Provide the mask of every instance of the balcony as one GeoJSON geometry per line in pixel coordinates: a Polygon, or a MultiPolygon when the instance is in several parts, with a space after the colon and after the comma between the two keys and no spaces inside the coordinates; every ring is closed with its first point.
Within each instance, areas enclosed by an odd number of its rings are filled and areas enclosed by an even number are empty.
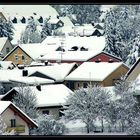
{"type": "Polygon", "coordinates": [[[25,131],[25,126],[23,125],[18,125],[20,126],[12,127],[7,127],[6,131],[11,132],[13,130],[17,133],[24,133],[25,131]]]}

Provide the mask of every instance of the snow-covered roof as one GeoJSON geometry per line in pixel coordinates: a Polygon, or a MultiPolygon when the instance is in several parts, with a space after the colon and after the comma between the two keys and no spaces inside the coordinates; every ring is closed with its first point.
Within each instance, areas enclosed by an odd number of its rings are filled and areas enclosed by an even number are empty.
{"type": "Polygon", "coordinates": [[[0,37],[0,50],[1,52],[8,38],[6,37],[0,37]]]}
{"type": "Polygon", "coordinates": [[[91,58],[95,56],[96,55],[102,51],[67,51],[62,53],[62,58],[61,56],[61,52],[59,51],[54,51],[56,52],[51,52],[46,54],[46,55],[43,56],[38,58],[38,59],[43,60],[52,60],[59,61],[57,60],[68,61],[86,61],[91,58]]]}
{"type": "Polygon", "coordinates": [[[73,27],[74,26],[72,22],[69,17],[65,16],[66,17],[59,17],[59,18],[64,24],[64,26],[68,26],[73,27]]]}
{"type": "Polygon", "coordinates": [[[0,101],[0,114],[2,114],[11,104],[13,106],[22,114],[36,126],[38,126],[37,123],[36,123],[28,116],[18,107],[15,105],[10,101],[0,101]]]}
{"type": "Polygon", "coordinates": [[[37,77],[31,76],[33,77],[18,77],[18,79],[13,77],[14,78],[10,78],[9,81],[19,83],[27,84],[32,85],[43,84],[47,84],[54,83],[54,80],[52,80],[44,78],[37,77]]]}
{"type": "Polygon", "coordinates": [[[49,48],[53,47],[52,46],[51,44],[55,45],[53,46],[58,46],[58,47],[62,46],[61,43],[64,43],[64,47],[62,47],[66,50],[67,50],[71,49],[73,46],[84,47],[89,49],[87,50],[102,51],[105,47],[105,37],[103,36],[98,37],[96,36],[85,37],[84,35],[84,37],[76,36],[67,36],[63,37],[55,36],[57,37],[51,36],[49,36],[40,44],[45,45],[49,48]]]}
{"type": "Polygon", "coordinates": [[[102,81],[113,72],[124,63],[120,62],[116,62],[114,63],[102,62],[98,63],[94,62],[85,62],[82,64],[76,69],[68,75],[65,79],[66,80],[81,81],[102,81]]]}
{"type": "Polygon", "coordinates": [[[0,69],[8,69],[9,67],[13,68],[11,67],[15,67],[12,61],[0,61],[0,69]]]}
{"type": "Polygon", "coordinates": [[[58,15],[58,14],[56,10],[52,7],[49,5],[0,5],[0,10],[6,14],[6,15],[10,17],[11,16],[15,15],[20,16],[33,16],[35,12],[38,16],[39,15],[46,17],[50,17],[48,16],[55,17],[58,15]]]}
{"type": "MultiPolygon", "coordinates": [[[[21,34],[25,31],[27,24],[26,22],[26,24],[20,23],[16,24],[13,24],[14,28],[13,33],[14,31],[13,40],[10,42],[14,45],[17,45],[18,44],[21,37],[21,34]]],[[[38,31],[41,31],[42,27],[41,26],[37,26],[38,31]]]]}
{"type": "Polygon", "coordinates": [[[47,22],[52,24],[56,24],[61,20],[57,18],[56,18],[52,18],[47,22]]]}
{"type": "MultiPolygon", "coordinates": [[[[40,91],[35,87],[37,86],[30,86],[31,89],[36,96],[37,100],[37,107],[43,107],[56,106],[60,106],[64,104],[65,104],[65,102],[67,98],[68,95],[73,94],[73,91],[72,91],[64,85],[62,84],[53,84],[55,85],[51,84],[53,85],[42,85],[41,87],[41,91],[40,91]]],[[[12,88],[15,89],[17,92],[19,89],[18,87],[14,87],[16,88],[12,88]]]]}
{"type": "Polygon", "coordinates": [[[35,66],[37,67],[28,67],[24,68],[29,71],[28,72],[29,76],[30,76],[36,72],[38,72],[46,76],[51,78],[52,79],[56,80],[57,82],[60,81],[64,81],[64,79],[69,73],[75,65],[77,63],[69,63],[71,64],[65,63],[59,64],[55,63],[55,64],[47,66],[43,66],[39,67],[35,66]]]}
{"type": "Polygon", "coordinates": [[[0,101],[0,114],[2,114],[8,107],[11,103],[10,101],[0,101]]]}
{"type": "Polygon", "coordinates": [[[0,82],[9,82],[9,79],[13,78],[17,78],[18,79],[21,75],[22,77],[22,70],[16,69],[16,68],[12,70],[0,70],[0,82]]]}

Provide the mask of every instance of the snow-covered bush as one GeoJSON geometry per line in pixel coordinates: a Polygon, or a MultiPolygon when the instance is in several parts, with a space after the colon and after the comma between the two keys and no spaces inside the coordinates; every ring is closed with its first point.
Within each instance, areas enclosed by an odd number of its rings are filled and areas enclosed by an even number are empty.
{"type": "Polygon", "coordinates": [[[53,119],[53,117],[48,115],[39,115],[39,116],[35,121],[37,122],[38,126],[39,127],[32,130],[31,130],[30,134],[31,132],[31,135],[62,135],[64,132],[65,128],[64,124],[60,122],[57,120],[53,119]]]}
{"type": "Polygon", "coordinates": [[[0,115],[0,135],[14,135],[14,130],[10,132],[7,132],[6,130],[7,126],[6,125],[3,121],[0,115]]]}

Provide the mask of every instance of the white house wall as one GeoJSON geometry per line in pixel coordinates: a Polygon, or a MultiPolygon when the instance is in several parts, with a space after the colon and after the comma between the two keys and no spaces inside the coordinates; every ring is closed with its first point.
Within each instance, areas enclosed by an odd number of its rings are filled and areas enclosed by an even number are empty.
{"type": "MultiPolygon", "coordinates": [[[[6,124],[6,125],[10,127],[11,125],[11,124],[10,120],[15,118],[14,113],[11,109],[7,108],[3,113],[2,115],[1,115],[3,120],[6,124]]],[[[29,135],[29,129],[26,122],[23,120],[18,116],[16,116],[16,123],[17,127],[19,125],[24,125],[25,127],[25,132],[23,133],[18,134],[20,135],[29,135]]]]}

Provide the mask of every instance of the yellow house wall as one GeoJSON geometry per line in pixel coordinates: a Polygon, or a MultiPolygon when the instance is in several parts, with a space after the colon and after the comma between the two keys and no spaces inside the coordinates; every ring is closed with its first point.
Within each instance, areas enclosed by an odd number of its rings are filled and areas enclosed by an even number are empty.
{"type": "Polygon", "coordinates": [[[138,63],[138,64],[135,68],[130,74],[127,78],[128,81],[132,81],[135,80],[140,73],[140,63],[138,63]]]}
{"type": "Polygon", "coordinates": [[[112,79],[119,79],[119,78],[127,73],[129,69],[125,67],[122,65],[118,68],[118,69],[111,74],[102,82],[105,87],[108,86],[113,86],[114,84],[114,80],[112,79]]]}
{"type": "Polygon", "coordinates": [[[4,61],[12,61],[16,66],[16,64],[20,64],[20,65],[24,64],[28,65],[29,64],[34,60],[27,55],[27,54],[22,51],[22,49],[18,48],[12,52],[4,61]],[[16,56],[15,58],[16,54],[18,56],[18,60],[16,60],[16,56]],[[22,56],[26,57],[24,58],[26,59],[22,60],[22,56]]]}

